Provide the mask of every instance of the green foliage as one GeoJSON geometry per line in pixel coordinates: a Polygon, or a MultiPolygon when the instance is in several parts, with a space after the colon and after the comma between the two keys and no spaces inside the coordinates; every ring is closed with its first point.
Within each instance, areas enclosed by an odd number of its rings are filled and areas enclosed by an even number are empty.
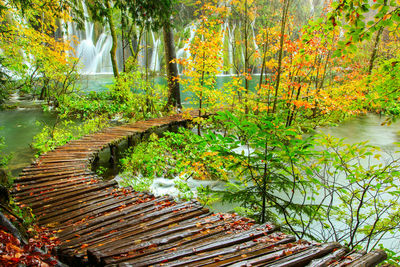
{"type": "Polygon", "coordinates": [[[191,178],[199,180],[226,180],[228,176],[226,169],[223,165],[225,160],[218,157],[215,151],[221,144],[217,142],[211,144],[205,139],[184,128],[180,128],[178,133],[167,132],[163,138],[157,138],[154,134],[149,138],[148,142],[139,144],[132,149],[120,162],[127,180],[136,186],[151,185],[155,177],[166,177],[172,179],[175,177],[175,187],[181,192],[180,197],[187,199],[191,199],[196,195],[197,199],[205,204],[210,204],[217,199],[209,193],[211,192],[209,187],[201,186],[196,189],[197,193],[188,187],[187,183],[187,179],[191,178]]]}
{"type": "Polygon", "coordinates": [[[115,83],[110,86],[109,91],[101,92],[91,92],[87,94],[75,93],[61,96],[58,100],[60,106],[56,109],[64,116],[73,116],[84,119],[96,116],[105,116],[112,118],[118,115],[125,119],[140,120],[155,117],[162,115],[162,110],[166,102],[166,98],[167,90],[165,86],[159,85],[154,85],[150,82],[145,80],[142,73],[138,70],[128,73],[120,73],[119,77],[115,79],[115,83]]]}
{"type": "Polygon", "coordinates": [[[139,192],[149,191],[151,184],[152,186],[153,180],[145,177],[139,176],[134,177],[129,173],[125,173],[123,174],[122,175],[122,180],[120,180],[118,181],[120,185],[120,186],[124,187],[128,187],[128,186],[132,187],[135,191],[141,191],[139,192]]]}
{"type": "Polygon", "coordinates": [[[346,35],[344,40],[339,43],[339,49],[336,50],[334,55],[339,56],[343,54],[347,54],[349,49],[355,51],[356,48],[354,43],[365,40],[370,40],[374,33],[378,31],[381,27],[385,28],[396,28],[398,23],[400,22],[400,9],[398,1],[388,0],[376,0],[372,6],[369,0],[358,1],[342,0],[337,0],[332,3],[333,10],[328,14],[328,19],[332,24],[334,26],[338,25],[343,26],[346,35]],[[374,15],[372,19],[370,19],[370,14],[374,15]]]}
{"type": "Polygon", "coordinates": [[[155,84],[145,79],[140,69],[135,69],[129,73],[121,73],[120,77],[115,82],[115,84],[110,89],[111,98],[115,104],[119,106],[128,117],[133,118],[137,120],[155,117],[162,115],[161,111],[164,107],[166,103],[167,90],[166,86],[155,84]]]}
{"type": "Polygon", "coordinates": [[[305,206],[294,204],[293,199],[297,191],[305,191],[314,192],[312,181],[308,180],[304,175],[306,164],[312,154],[311,150],[312,140],[301,138],[301,132],[292,127],[287,127],[285,122],[278,117],[265,113],[256,115],[240,113],[236,115],[229,112],[221,112],[217,117],[231,133],[225,136],[219,135],[219,139],[225,144],[228,149],[219,150],[219,154],[229,159],[228,168],[233,174],[226,191],[222,193],[225,200],[232,202],[239,202],[244,209],[251,210],[251,215],[260,221],[279,221],[283,214],[285,220],[290,219],[289,214],[293,215],[307,213],[314,206],[305,206]]]}
{"type": "Polygon", "coordinates": [[[386,259],[385,263],[390,264],[390,266],[399,266],[400,264],[400,255],[394,251],[384,247],[385,246],[380,245],[379,248],[385,251],[387,255],[387,259],[386,259]]]}
{"type": "Polygon", "coordinates": [[[100,166],[96,168],[96,174],[100,176],[101,176],[107,172],[107,168],[102,166],[100,166]]]}
{"type": "Polygon", "coordinates": [[[133,148],[132,152],[128,154],[125,158],[121,160],[121,164],[124,170],[135,175],[141,174],[152,179],[155,177],[165,176],[170,178],[177,176],[193,177],[195,179],[205,180],[214,179],[227,180],[227,174],[222,165],[224,161],[217,157],[215,151],[217,148],[218,144],[209,145],[208,141],[184,128],[180,128],[178,133],[169,132],[165,133],[165,137],[159,139],[155,137],[150,138],[149,142],[140,144],[133,148]]]}
{"type": "Polygon", "coordinates": [[[186,181],[182,178],[178,178],[178,179],[174,181],[175,185],[175,186],[180,192],[181,193],[177,196],[181,199],[186,200],[190,200],[194,198],[194,194],[193,192],[186,181]]]}
{"type": "Polygon", "coordinates": [[[5,137],[0,136],[0,169],[6,167],[8,163],[12,156],[7,154],[3,151],[5,147],[4,138],[5,137]]]}
{"type": "Polygon", "coordinates": [[[95,117],[85,121],[81,123],[69,120],[57,121],[53,126],[43,125],[42,131],[33,138],[32,147],[37,150],[37,155],[45,153],[74,139],[78,139],[83,136],[91,133],[96,132],[105,127],[109,126],[108,120],[103,117],[95,117]]]}
{"type": "Polygon", "coordinates": [[[138,144],[127,152],[125,157],[120,160],[120,163],[124,172],[131,174],[133,176],[137,176],[140,174],[144,177],[153,180],[154,177],[164,175],[164,170],[167,163],[167,159],[163,156],[164,152],[160,153],[163,149],[162,144],[161,146],[162,140],[159,141],[158,137],[156,135],[152,134],[147,142],[138,144]]]}
{"type": "Polygon", "coordinates": [[[320,136],[316,141],[320,151],[311,164],[311,175],[322,182],[320,189],[321,204],[325,205],[327,227],[321,227],[320,236],[330,237],[339,242],[345,243],[352,248],[360,246],[367,250],[375,249],[388,237],[396,238],[400,229],[400,217],[399,210],[400,186],[398,182],[400,176],[399,167],[400,159],[398,150],[395,154],[382,153],[378,148],[370,146],[365,143],[346,144],[341,140],[328,136],[320,136]]]}
{"type": "Polygon", "coordinates": [[[84,94],[74,93],[63,96],[59,98],[59,106],[56,110],[63,116],[73,116],[79,118],[88,118],[104,114],[114,114],[118,112],[115,109],[115,107],[109,98],[109,92],[91,92],[86,95],[84,94]]]}
{"type": "Polygon", "coordinates": [[[368,96],[370,103],[373,103],[372,107],[379,112],[383,112],[391,116],[396,116],[400,115],[400,107],[399,103],[400,93],[400,56],[397,56],[397,58],[387,59],[382,59],[379,63],[379,67],[373,71],[370,77],[365,78],[365,86],[370,89],[370,93],[368,96]]]}
{"type": "MultiPolygon", "coordinates": [[[[2,107],[1,105],[4,104],[5,100],[7,100],[12,91],[11,83],[12,84],[13,84],[9,76],[5,73],[1,71],[0,72],[0,110],[2,107]]],[[[3,58],[4,57],[0,56],[0,66],[4,65],[3,64],[3,58]]]]}
{"type": "MultiPolygon", "coordinates": [[[[150,29],[157,30],[161,28],[164,23],[168,22],[172,11],[173,4],[175,4],[175,0],[156,0],[124,1],[114,0],[116,1],[111,1],[113,9],[122,11],[129,14],[129,19],[132,20],[133,24],[150,29]]],[[[92,19],[98,21],[103,22],[107,15],[108,10],[107,5],[105,1],[99,0],[88,3],[88,7],[90,8],[91,12],[92,19]]]]}

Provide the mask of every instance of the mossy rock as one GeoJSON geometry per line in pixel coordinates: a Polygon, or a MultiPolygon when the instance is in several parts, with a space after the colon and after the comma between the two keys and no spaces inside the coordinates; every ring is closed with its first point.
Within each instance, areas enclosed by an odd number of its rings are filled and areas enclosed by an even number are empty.
{"type": "Polygon", "coordinates": [[[5,170],[1,169],[0,170],[0,185],[7,185],[9,181],[8,178],[7,172],[5,170]]]}

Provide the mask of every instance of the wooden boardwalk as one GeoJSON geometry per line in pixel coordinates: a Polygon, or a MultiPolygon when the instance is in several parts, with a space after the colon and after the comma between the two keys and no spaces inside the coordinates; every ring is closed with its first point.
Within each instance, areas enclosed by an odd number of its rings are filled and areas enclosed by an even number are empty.
{"type": "Polygon", "coordinates": [[[294,237],[283,233],[271,224],[258,225],[246,218],[230,214],[213,214],[196,201],[176,202],[169,196],[156,197],[148,193],[136,192],[128,188],[119,188],[114,180],[104,182],[91,169],[92,163],[99,151],[123,140],[147,133],[157,127],[167,127],[187,122],[179,114],[168,117],[150,120],[106,129],[61,146],[37,159],[32,165],[24,169],[20,177],[16,180],[13,194],[17,202],[22,206],[30,206],[37,217],[40,224],[58,232],[61,243],[57,251],[61,260],[72,266],[106,266],[110,265],[125,266],[307,266],[372,266],[385,259],[386,255],[383,251],[375,251],[367,254],[360,251],[350,251],[336,243],[321,244],[304,241],[296,241],[294,237]]]}

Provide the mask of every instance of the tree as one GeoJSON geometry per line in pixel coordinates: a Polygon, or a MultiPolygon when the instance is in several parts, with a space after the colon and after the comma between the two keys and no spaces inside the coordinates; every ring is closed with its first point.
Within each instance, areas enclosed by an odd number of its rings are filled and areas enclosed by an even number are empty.
{"type": "Polygon", "coordinates": [[[287,127],[284,119],[266,112],[257,115],[241,112],[233,114],[229,112],[220,112],[217,117],[223,124],[229,134],[225,136],[219,135],[208,139],[211,143],[215,140],[220,140],[221,144],[218,155],[226,159],[227,168],[236,178],[228,182],[227,189],[222,194],[223,200],[241,203],[241,210],[261,222],[271,221],[279,221],[282,215],[286,220],[289,215],[289,211],[293,212],[306,213],[314,207],[297,205],[294,202],[296,192],[307,190],[313,191],[310,181],[302,178],[301,166],[305,166],[311,155],[311,149],[310,140],[301,138],[294,127],[287,127]]]}
{"type": "Polygon", "coordinates": [[[70,21],[68,6],[63,6],[57,1],[49,1],[44,4],[38,1],[31,1],[31,5],[24,13],[25,19],[21,20],[19,10],[12,6],[8,5],[6,10],[4,10],[0,18],[2,23],[3,31],[0,37],[0,41],[2,48],[2,54],[1,59],[2,71],[7,70],[8,74],[3,77],[9,77],[8,81],[3,81],[4,90],[11,87],[15,90],[21,90],[48,101],[48,103],[56,103],[58,96],[68,93],[74,88],[74,83],[77,74],[76,69],[77,59],[69,55],[72,54],[69,42],[53,37],[58,27],[57,22],[59,18],[65,21],[70,21]]]}
{"type": "Polygon", "coordinates": [[[338,242],[343,242],[353,249],[361,246],[368,251],[375,249],[388,237],[398,238],[400,225],[399,202],[400,197],[398,184],[400,159],[398,155],[399,151],[390,154],[381,151],[377,148],[364,143],[346,144],[341,140],[328,136],[320,136],[316,141],[321,150],[311,162],[310,175],[321,182],[318,186],[320,194],[314,201],[321,203],[326,217],[324,221],[314,223],[312,228],[306,230],[318,235],[318,239],[323,241],[332,240],[338,242]],[[317,224],[319,228],[314,228],[317,224]]]}
{"type": "Polygon", "coordinates": [[[174,60],[176,59],[176,55],[174,41],[173,32],[169,23],[168,22],[164,25],[163,30],[164,43],[166,66],[167,77],[169,90],[167,105],[167,110],[171,106],[178,108],[181,108],[180,88],[178,80],[178,71],[177,64],[174,60]]]}
{"type": "Polygon", "coordinates": [[[104,18],[108,24],[111,33],[112,39],[112,46],[110,50],[110,54],[113,72],[115,78],[119,78],[118,62],[117,64],[116,54],[118,43],[116,26],[114,21],[113,14],[118,7],[118,1],[108,0],[97,0],[89,3],[88,2],[88,6],[91,11],[92,19],[99,22],[104,24],[104,18]]]}
{"type": "Polygon", "coordinates": [[[111,34],[113,42],[110,53],[114,76],[116,79],[119,75],[118,65],[116,57],[117,45],[118,45],[117,26],[114,19],[114,15],[122,12],[115,12],[118,10],[123,11],[122,14],[126,14],[125,11],[129,14],[133,24],[137,25],[144,29],[154,29],[152,30],[160,29],[169,18],[173,1],[174,0],[164,0],[160,1],[154,0],[130,0],[126,1],[116,0],[96,0],[92,3],[89,3],[92,19],[104,24],[105,23],[104,18],[108,24],[111,34]]]}
{"type": "Polygon", "coordinates": [[[328,19],[334,26],[343,24],[343,27],[346,35],[344,40],[339,43],[339,49],[335,51],[335,56],[340,56],[348,48],[355,50],[355,43],[365,40],[369,40],[375,32],[378,32],[376,39],[379,43],[379,31],[386,27],[391,27],[400,22],[400,6],[397,1],[377,0],[371,6],[368,0],[357,1],[343,0],[337,0],[332,3],[332,11],[328,14],[328,19]]]}
{"type": "Polygon", "coordinates": [[[276,73],[277,71],[277,76],[275,86],[275,90],[273,104],[272,112],[274,113],[276,112],[278,97],[279,85],[280,85],[282,69],[282,62],[284,45],[285,31],[286,25],[288,18],[288,14],[291,1],[292,0],[284,0],[282,10],[281,27],[280,32],[279,47],[277,68],[276,73]]]}
{"type": "Polygon", "coordinates": [[[176,61],[185,67],[183,73],[185,77],[179,79],[180,82],[186,85],[186,89],[193,93],[192,101],[199,109],[199,117],[222,102],[221,99],[222,93],[217,91],[216,84],[216,76],[223,69],[222,48],[222,37],[225,29],[220,29],[221,22],[226,13],[226,8],[222,6],[218,7],[213,1],[207,1],[199,9],[199,15],[198,26],[194,29],[195,33],[194,37],[189,46],[191,56],[187,59],[177,59],[176,61]]]}

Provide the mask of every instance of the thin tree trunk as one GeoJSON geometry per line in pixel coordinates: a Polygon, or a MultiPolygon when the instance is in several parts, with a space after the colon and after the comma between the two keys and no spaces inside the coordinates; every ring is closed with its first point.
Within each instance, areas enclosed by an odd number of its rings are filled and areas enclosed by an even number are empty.
{"type": "Polygon", "coordinates": [[[166,109],[172,106],[177,108],[181,108],[180,86],[177,78],[179,74],[176,62],[172,62],[176,57],[176,53],[175,49],[173,33],[168,23],[163,26],[163,36],[165,53],[166,65],[166,69],[168,84],[169,91],[168,95],[168,99],[166,109]]]}
{"type": "Polygon", "coordinates": [[[380,43],[380,39],[383,32],[384,27],[380,27],[378,31],[376,36],[374,46],[371,55],[369,63],[368,74],[369,75],[370,75],[374,66],[374,62],[376,58],[379,44],[380,43]]]}
{"type": "Polygon", "coordinates": [[[277,100],[281,74],[282,70],[283,47],[284,43],[284,37],[286,24],[288,9],[289,11],[290,0],[284,0],[283,8],[282,13],[282,17],[280,35],[280,46],[278,57],[278,62],[277,77],[275,86],[275,90],[273,106],[272,112],[275,113],[276,111],[277,100]]]}
{"type": "Polygon", "coordinates": [[[123,69],[124,73],[126,71],[125,60],[125,34],[126,26],[125,19],[126,21],[125,14],[121,9],[121,35],[122,41],[121,39],[122,45],[122,57],[123,69]]]}
{"type": "Polygon", "coordinates": [[[145,80],[147,84],[148,80],[148,62],[149,64],[148,59],[148,46],[149,46],[148,42],[148,38],[149,34],[148,29],[145,33],[145,80]]]}
{"type": "MultiPolygon", "coordinates": [[[[248,49],[248,28],[247,5],[247,0],[245,2],[245,8],[244,33],[245,51],[245,56],[244,61],[245,59],[244,65],[244,69],[245,67],[244,73],[246,73],[247,74],[249,66],[248,49]]],[[[245,89],[247,95],[248,93],[249,88],[247,76],[246,74],[245,81],[245,89]]]]}
{"type": "MultiPolygon", "coordinates": [[[[380,41],[381,36],[383,32],[384,28],[382,25],[378,30],[375,40],[374,46],[372,51],[369,63],[368,74],[369,75],[371,74],[374,64],[375,59],[376,59],[378,48],[380,41]]],[[[387,0],[384,1],[384,6],[388,5],[387,4],[387,0]]]]}
{"type": "Polygon", "coordinates": [[[266,215],[266,202],[267,194],[266,196],[267,188],[267,178],[269,178],[269,176],[268,171],[269,173],[268,166],[268,161],[267,157],[268,153],[268,141],[266,137],[265,143],[264,156],[265,154],[264,161],[264,166],[262,184],[262,208],[261,219],[261,223],[265,223],[266,215]]]}
{"type": "Polygon", "coordinates": [[[248,23],[247,4],[247,0],[245,0],[245,10],[244,31],[245,51],[244,65],[245,81],[245,90],[246,94],[245,105],[245,113],[247,114],[249,110],[248,104],[249,98],[248,94],[249,92],[249,82],[248,78],[249,72],[248,74],[249,69],[249,65],[248,46],[248,23]]]}
{"type": "Polygon", "coordinates": [[[133,43],[131,38],[128,38],[129,48],[131,52],[132,56],[134,60],[135,61],[131,62],[135,64],[137,62],[137,58],[140,50],[140,44],[142,39],[144,28],[143,26],[140,30],[139,35],[138,37],[136,33],[134,33],[133,38],[135,42],[136,43],[133,43]]]}
{"type": "Polygon", "coordinates": [[[116,56],[117,44],[117,36],[114,22],[112,16],[112,8],[110,2],[111,1],[106,1],[107,13],[107,18],[109,25],[111,33],[112,39],[112,46],[110,52],[111,59],[114,77],[118,78],[119,77],[119,73],[118,68],[116,56]]]}

